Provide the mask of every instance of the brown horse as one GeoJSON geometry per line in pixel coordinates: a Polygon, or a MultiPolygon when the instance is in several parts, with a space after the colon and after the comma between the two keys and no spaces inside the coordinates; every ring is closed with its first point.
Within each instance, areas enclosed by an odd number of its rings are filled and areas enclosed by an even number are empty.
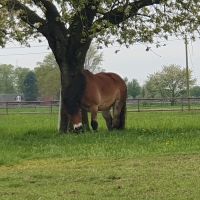
{"type": "Polygon", "coordinates": [[[74,80],[74,85],[71,86],[71,91],[74,95],[70,99],[70,101],[68,97],[68,104],[69,110],[74,110],[71,113],[71,121],[73,124],[74,130],[78,130],[82,129],[81,108],[91,113],[91,125],[93,130],[97,130],[98,126],[97,117],[97,112],[102,110],[102,114],[106,122],[108,130],[117,129],[124,129],[125,127],[126,100],[127,94],[127,88],[124,80],[118,75],[114,73],[107,73],[103,72],[95,74],[93,74],[87,70],[83,70],[82,73],[77,76],[74,80]],[[111,114],[109,109],[113,108],[113,117],[111,114]]]}

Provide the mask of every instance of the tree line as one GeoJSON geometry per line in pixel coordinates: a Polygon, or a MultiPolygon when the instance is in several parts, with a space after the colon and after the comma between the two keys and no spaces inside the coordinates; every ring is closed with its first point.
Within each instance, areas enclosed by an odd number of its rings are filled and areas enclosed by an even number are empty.
{"type": "MultiPolygon", "coordinates": [[[[38,62],[34,70],[30,70],[30,68],[16,67],[16,69],[13,65],[1,64],[0,67],[0,94],[13,94],[20,95],[24,98],[22,99],[28,101],[33,101],[41,99],[42,100],[58,100],[60,95],[60,74],[58,65],[53,54],[51,53],[46,56],[42,62],[38,62]]],[[[84,68],[89,70],[94,73],[96,73],[104,70],[100,65],[103,59],[103,54],[98,51],[97,47],[93,43],[90,47],[87,53],[86,60],[84,66],[84,68]]]]}
{"type": "Polygon", "coordinates": [[[0,94],[13,94],[22,95],[24,99],[24,100],[31,101],[37,100],[39,94],[38,91],[37,78],[35,72],[30,70],[29,68],[25,68],[19,67],[15,68],[13,65],[1,64],[0,67],[0,94]]]}
{"type": "MultiPolygon", "coordinates": [[[[174,99],[178,97],[187,97],[187,87],[186,70],[180,66],[178,65],[172,64],[167,66],[163,66],[162,70],[148,76],[147,79],[143,85],[140,85],[137,79],[132,79],[130,82],[126,77],[125,80],[127,82],[128,92],[128,96],[131,98],[168,98],[173,100],[174,99]]],[[[192,72],[190,69],[189,74],[190,96],[193,97],[200,97],[200,86],[196,85],[195,86],[197,80],[192,78],[192,72]]]]}
{"type": "MultiPolygon", "coordinates": [[[[24,96],[24,100],[31,101],[40,99],[47,100],[59,100],[60,84],[60,75],[58,67],[53,54],[48,54],[41,63],[39,61],[33,71],[28,68],[16,67],[9,65],[4,64],[0,65],[0,93],[7,94],[13,93],[24,96]]],[[[143,85],[139,83],[137,79],[133,78],[130,82],[127,78],[123,78],[126,82],[128,90],[128,98],[167,98],[174,99],[178,97],[187,97],[187,92],[186,90],[187,86],[186,73],[185,69],[178,65],[173,64],[168,66],[164,66],[162,70],[148,76],[147,79],[143,85]]],[[[89,52],[85,68],[95,73],[96,72],[104,71],[100,65],[102,61],[102,54],[97,51],[93,46],[89,52]]],[[[200,97],[200,86],[196,85],[196,80],[192,78],[192,71],[189,71],[190,97],[200,97]]]]}

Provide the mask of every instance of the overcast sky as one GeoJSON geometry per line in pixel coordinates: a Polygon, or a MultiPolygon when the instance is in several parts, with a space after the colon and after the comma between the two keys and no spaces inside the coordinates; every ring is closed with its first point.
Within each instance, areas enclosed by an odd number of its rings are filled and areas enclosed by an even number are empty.
{"type": "MultiPolygon", "coordinates": [[[[116,46],[102,49],[104,62],[103,60],[102,66],[106,71],[110,71],[115,72],[119,74],[123,77],[128,77],[129,81],[134,78],[138,80],[140,84],[143,84],[147,78],[148,75],[161,70],[163,65],[176,64],[185,67],[185,46],[183,40],[174,38],[168,41],[161,43],[166,45],[156,49],[155,45],[147,45],[137,44],[129,48],[122,47],[120,48],[116,46]],[[147,46],[151,47],[149,51],[146,51],[147,46]],[[119,50],[117,54],[114,51],[119,50]]],[[[31,43],[32,48],[17,48],[20,46],[12,43],[8,45],[4,49],[0,49],[0,64],[11,64],[15,66],[28,67],[32,69],[35,67],[37,62],[42,61],[45,56],[49,52],[47,43],[45,41],[41,43],[31,43]]],[[[189,67],[193,72],[193,77],[197,79],[199,85],[200,83],[200,42],[199,40],[195,42],[190,42],[188,46],[189,60],[189,67]]]]}

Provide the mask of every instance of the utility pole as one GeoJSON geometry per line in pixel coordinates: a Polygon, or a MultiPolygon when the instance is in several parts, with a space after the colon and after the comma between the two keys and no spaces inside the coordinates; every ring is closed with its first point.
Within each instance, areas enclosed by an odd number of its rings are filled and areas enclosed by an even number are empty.
{"type": "Polygon", "coordinates": [[[190,110],[190,93],[189,78],[189,73],[188,58],[188,44],[187,35],[185,35],[185,46],[186,60],[186,77],[187,87],[187,91],[188,105],[188,110],[190,110]]]}

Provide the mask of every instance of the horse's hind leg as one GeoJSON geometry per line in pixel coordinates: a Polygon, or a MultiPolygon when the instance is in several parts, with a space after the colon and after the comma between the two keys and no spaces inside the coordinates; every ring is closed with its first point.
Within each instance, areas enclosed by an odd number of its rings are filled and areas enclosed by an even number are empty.
{"type": "Polygon", "coordinates": [[[115,129],[120,129],[120,115],[122,108],[123,105],[122,102],[121,102],[118,100],[117,100],[114,105],[113,108],[113,122],[112,127],[115,129]]]}
{"type": "Polygon", "coordinates": [[[108,130],[112,130],[112,117],[110,111],[111,110],[106,110],[108,111],[102,111],[102,114],[106,122],[106,123],[108,130]]]}
{"type": "Polygon", "coordinates": [[[91,123],[92,129],[96,131],[98,128],[97,116],[98,108],[97,106],[93,106],[90,111],[91,111],[91,123]]]}

